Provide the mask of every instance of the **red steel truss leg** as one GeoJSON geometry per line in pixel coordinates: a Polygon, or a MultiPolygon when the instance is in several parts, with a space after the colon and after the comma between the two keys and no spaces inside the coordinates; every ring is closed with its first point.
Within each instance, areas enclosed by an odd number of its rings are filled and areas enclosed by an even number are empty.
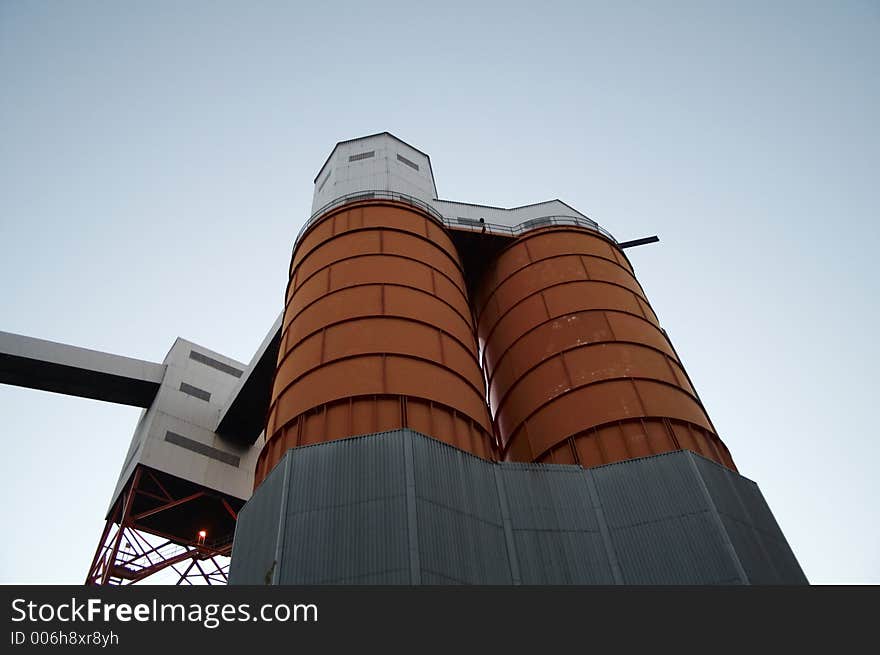
{"type": "Polygon", "coordinates": [[[108,563],[104,569],[101,584],[107,585],[113,567],[124,530],[128,524],[137,486],[141,475],[141,468],[136,468],[131,484],[128,489],[125,499],[124,507],[120,521],[119,530],[113,542],[108,558],[108,563]]]}
{"type": "Polygon", "coordinates": [[[187,488],[165,474],[139,465],[118,498],[105,525],[86,578],[86,584],[98,585],[115,584],[134,584],[163,571],[173,571],[179,578],[177,584],[200,582],[210,584],[225,584],[228,579],[228,559],[225,565],[216,558],[228,558],[232,550],[231,536],[238,513],[231,503],[236,502],[210,490],[191,485],[187,488]],[[216,518],[218,510],[228,517],[218,537],[206,544],[203,536],[181,534],[175,522],[179,523],[181,514],[192,517],[193,525],[198,525],[203,511],[216,518]],[[176,512],[168,522],[162,517],[171,512],[176,512]]]}

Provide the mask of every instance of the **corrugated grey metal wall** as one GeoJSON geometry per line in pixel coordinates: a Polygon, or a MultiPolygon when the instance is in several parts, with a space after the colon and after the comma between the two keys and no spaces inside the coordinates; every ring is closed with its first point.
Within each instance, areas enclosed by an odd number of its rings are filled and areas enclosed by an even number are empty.
{"type": "Polygon", "coordinates": [[[574,466],[523,464],[493,464],[411,430],[398,430],[292,449],[257,490],[239,515],[230,574],[230,584],[803,584],[807,581],[755,483],[687,450],[589,469],[574,466]]]}

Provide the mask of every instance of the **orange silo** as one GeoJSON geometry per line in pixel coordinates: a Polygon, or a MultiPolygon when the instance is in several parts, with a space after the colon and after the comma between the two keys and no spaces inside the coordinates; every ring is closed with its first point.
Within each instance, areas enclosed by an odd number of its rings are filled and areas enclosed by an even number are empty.
{"type": "Polygon", "coordinates": [[[485,458],[493,457],[492,425],[485,399],[485,385],[478,361],[472,316],[458,253],[443,226],[427,212],[408,204],[383,200],[350,203],[329,211],[312,222],[297,243],[292,257],[277,367],[266,429],[266,442],[258,460],[255,481],[257,486],[290,447],[399,428],[408,427],[485,458]]]}
{"type": "Polygon", "coordinates": [[[718,437],[681,364],[622,251],[604,235],[578,226],[556,226],[527,231],[501,251],[483,275],[474,297],[474,307],[495,430],[500,441],[500,459],[512,461],[578,464],[589,467],[679,449],[689,449],[734,469],[728,450],[718,437]]]}

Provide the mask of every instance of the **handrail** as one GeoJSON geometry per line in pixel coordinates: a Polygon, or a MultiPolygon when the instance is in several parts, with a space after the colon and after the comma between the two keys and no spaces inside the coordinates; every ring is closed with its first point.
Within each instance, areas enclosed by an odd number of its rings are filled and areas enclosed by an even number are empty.
{"type": "Polygon", "coordinates": [[[531,230],[550,225],[572,225],[585,228],[597,232],[616,244],[616,239],[606,230],[590,219],[576,216],[554,215],[531,218],[515,226],[509,226],[484,222],[480,220],[468,219],[452,219],[445,217],[432,206],[423,200],[407,194],[383,190],[367,190],[345,195],[335,199],[314,212],[298,233],[294,245],[295,250],[304,234],[327,212],[340,206],[361,200],[390,200],[411,205],[426,213],[436,222],[448,229],[462,230],[485,233],[502,234],[514,237],[531,230]]]}

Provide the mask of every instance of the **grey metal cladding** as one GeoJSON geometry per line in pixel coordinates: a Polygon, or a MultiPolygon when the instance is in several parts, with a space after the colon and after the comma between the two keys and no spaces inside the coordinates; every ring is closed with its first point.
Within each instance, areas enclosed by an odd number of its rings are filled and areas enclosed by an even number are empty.
{"type": "Polygon", "coordinates": [[[782,534],[779,526],[756,483],[729,471],[728,475],[734,482],[749,521],[758,529],[769,534],[782,534]]]}
{"type": "Polygon", "coordinates": [[[514,534],[522,584],[531,585],[558,584],[569,584],[590,585],[595,584],[610,585],[615,583],[601,536],[598,532],[578,531],[525,530],[516,530],[514,534]]]}
{"type": "Polygon", "coordinates": [[[730,470],[715,464],[701,457],[694,455],[693,460],[700,476],[703,480],[710,495],[715,508],[719,513],[728,515],[740,521],[749,522],[749,514],[740,497],[735,480],[726,473],[730,470]]]}
{"type": "Polygon", "coordinates": [[[279,584],[376,584],[378,580],[391,585],[396,580],[403,584],[410,582],[403,446],[404,432],[399,430],[375,435],[341,440],[290,450],[287,455],[291,460],[284,540],[283,565],[279,584]]]}
{"type": "Polygon", "coordinates": [[[779,531],[778,538],[771,538],[760,532],[759,536],[766,552],[773,563],[782,584],[810,584],[783,534],[779,531]]]}
{"type": "Polygon", "coordinates": [[[512,584],[507,548],[502,526],[482,520],[471,514],[432,503],[423,499],[417,499],[416,503],[418,516],[420,563],[422,571],[441,576],[467,584],[512,584]]]}
{"type": "Polygon", "coordinates": [[[514,464],[503,464],[499,468],[505,487],[513,529],[550,530],[580,530],[595,531],[599,530],[586,482],[585,471],[579,467],[546,465],[514,464]]]}
{"type": "Polygon", "coordinates": [[[709,511],[699,513],[668,517],[652,522],[612,529],[611,538],[626,584],[658,585],[705,584],[740,584],[740,577],[709,511]]]}
{"type": "Polygon", "coordinates": [[[421,571],[422,584],[426,585],[441,586],[457,586],[463,584],[460,580],[456,580],[452,578],[431,572],[421,571]]]}
{"type": "Polygon", "coordinates": [[[705,483],[724,527],[751,584],[776,584],[807,583],[806,578],[760,491],[754,482],[712,461],[696,455],[691,455],[698,471],[705,483]]]}
{"type": "Polygon", "coordinates": [[[701,484],[689,459],[689,452],[676,452],[594,468],[588,471],[593,477],[610,533],[611,540],[626,584],[736,584],[740,582],[739,573],[726,547],[717,519],[708,503],[701,484]]]}
{"type": "Polygon", "coordinates": [[[752,584],[781,584],[783,581],[772,561],[758,531],[749,525],[725,515],[721,515],[721,519],[729,539],[746,574],[748,581],[752,584]]]}
{"type": "Polygon", "coordinates": [[[268,576],[281,584],[731,584],[799,584],[807,582],[754,482],[685,450],[591,469],[576,466],[491,463],[406,428],[291,449],[243,508],[236,533],[230,583],[263,584],[268,576]]]}
{"type": "Polygon", "coordinates": [[[524,464],[506,464],[499,467],[509,505],[522,584],[614,584],[614,579],[587,484],[587,472],[579,467],[524,464]]]}
{"type": "Polygon", "coordinates": [[[397,430],[363,437],[339,440],[295,449],[289,453],[292,457],[292,473],[290,481],[290,506],[300,512],[396,496],[403,496],[405,492],[405,467],[402,444],[405,436],[401,430],[397,430]]]}
{"type": "Polygon", "coordinates": [[[210,401],[211,393],[207,391],[181,381],[179,389],[181,392],[207,402],[210,401]]]}
{"type": "Polygon", "coordinates": [[[277,564],[275,560],[275,551],[278,534],[281,502],[283,491],[284,466],[280,465],[275,467],[256,490],[253,497],[258,498],[258,502],[246,503],[238,515],[233,546],[233,556],[230,563],[229,578],[230,584],[270,584],[277,564]],[[251,538],[255,534],[259,534],[260,538],[251,538]]]}
{"type": "Polygon", "coordinates": [[[493,472],[486,461],[441,442],[413,432],[414,471],[416,496],[441,506],[454,509],[500,526],[502,519],[493,472]]]}
{"type": "Polygon", "coordinates": [[[279,584],[339,584],[359,578],[405,572],[407,583],[409,578],[409,568],[405,497],[401,496],[347,503],[299,513],[295,497],[292,492],[288,499],[288,514],[285,527],[283,562],[279,584]]]}
{"type": "Polygon", "coordinates": [[[244,371],[229,365],[216,359],[194,350],[191,350],[188,357],[193,360],[216,369],[233,376],[239,378],[243,375],[244,371]]]}
{"type": "Polygon", "coordinates": [[[412,168],[417,171],[419,171],[419,165],[406,158],[399,154],[397,154],[397,160],[412,168]]]}
{"type": "Polygon", "coordinates": [[[663,518],[693,513],[709,509],[700,484],[693,474],[690,463],[685,457],[677,456],[680,451],[668,454],[658,455],[589,469],[594,479],[607,522],[610,527],[633,525],[663,518]]]}
{"type": "Polygon", "coordinates": [[[395,569],[395,570],[372,573],[344,578],[341,578],[323,583],[323,584],[344,585],[405,585],[409,584],[409,571],[402,569],[395,569]]]}
{"type": "Polygon", "coordinates": [[[237,456],[192,439],[171,431],[167,431],[164,440],[175,445],[200,454],[238,468],[241,459],[237,456]]]}

